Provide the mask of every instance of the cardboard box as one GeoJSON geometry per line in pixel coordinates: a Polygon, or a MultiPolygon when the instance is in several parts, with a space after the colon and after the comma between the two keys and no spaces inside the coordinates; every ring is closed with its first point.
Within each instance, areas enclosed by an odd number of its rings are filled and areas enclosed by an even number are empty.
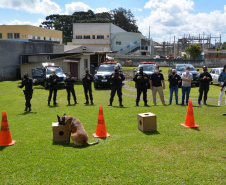
{"type": "Polygon", "coordinates": [[[68,134],[69,134],[67,129],[66,126],[67,125],[59,125],[58,122],[54,122],[52,123],[53,137],[53,142],[66,141],[68,140],[68,134]]]}
{"type": "Polygon", "coordinates": [[[142,131],[143,132],[152,131],[156,131],[157,129],[157,119],[156,115],[150,112],[146,113],[144,113],[138,114],[138,129],[142,131]]]}

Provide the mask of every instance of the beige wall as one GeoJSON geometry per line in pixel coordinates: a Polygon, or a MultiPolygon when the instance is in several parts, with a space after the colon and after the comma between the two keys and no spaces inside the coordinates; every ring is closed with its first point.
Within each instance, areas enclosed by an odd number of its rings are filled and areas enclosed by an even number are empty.
{"type": "Polygon", "coordinates": [[[62,31],[55,30],[43,28],[33,26],[29,25],[0,25],[0,33],[2,33],[2,39],[7,39],[7,33],[13,33],[13,39],[14,37],[14,33],[20,33],[20,39],[32,39],[32,36],[35,36],[35,38],[40,37],[41,40],[44,40],[44,36],[48,41],[50,37],[52,41],[58,41],[62,42],[62,31]]]}

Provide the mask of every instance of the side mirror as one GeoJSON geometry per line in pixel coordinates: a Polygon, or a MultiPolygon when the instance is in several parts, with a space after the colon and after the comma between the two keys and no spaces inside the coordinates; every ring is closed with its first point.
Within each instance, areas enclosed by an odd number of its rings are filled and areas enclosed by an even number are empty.
{"type": "Polygon", "coordinates": [[[196,71],[199,71],[199,69],[196,69],[196,71]]]}

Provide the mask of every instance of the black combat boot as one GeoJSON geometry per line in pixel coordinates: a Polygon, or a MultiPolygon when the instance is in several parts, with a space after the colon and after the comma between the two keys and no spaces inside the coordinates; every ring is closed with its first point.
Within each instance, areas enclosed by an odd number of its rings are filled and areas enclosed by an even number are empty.
{"type": "Polygon", "coordinates": [[[31,108],[32,107],[29,107],[29,111],[32,111],[31,108]]]}
{"type": "Polygon", "coordinates": [[[91,105],[94,105],[93,100],[91,100],[91,105]]]}
{"type": "Polygon", "coordinates": [[[75,100],[74,99],[74,104],[78,104],[79,103],[75,100]]]}
{"type": "Polygon", "coordinates": [[[89,104],[89,101],[88,100],[83,104],[87,104],[85,105],[89,104]]]}
{"type": "Polygon", "coordinates": [[[50,106],[50,102],[49,100],[47,105],[50,106]]]}
{"type": "Polygon", "coordinates": [[[119,107],[123,107],[123,105],[121,101],[119,105],[121,106],[119,107]]]}
{"type": "Polygon", "coordinates": [[[52,104],[57,105],[58,103],[56,101],[52,104]]]}
{"type": "Polygon", "coordinates": [[[111,100],[109,105],[108,103],[108,106],[112,106],[112,102],[111,100]]]}
{"type": "Polygon", "coordinates": [[[24,111],[27,111],[28,107],[26,107],[24,111]]]}
{"type": "Polygon", "coordinates": [[[149,107],[149,106],[146,101],[144,104],[144,106],[149,107]]]}
{"type": "Polygon", "coordinates": [[[139,107],[139,103],[137,101],[135,107],[139,107]]]}
{"type": "Polygon", "coordinates": [[[70,103],[70,100],[68,100],[68,105],[72,105],[70,103]]]}

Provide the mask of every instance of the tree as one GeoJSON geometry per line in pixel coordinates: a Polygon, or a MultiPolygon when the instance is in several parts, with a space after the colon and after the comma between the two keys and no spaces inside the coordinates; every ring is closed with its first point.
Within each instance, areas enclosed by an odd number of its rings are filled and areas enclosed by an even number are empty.
{"type": "Polygon", "coordinates": [[[201,46],[198,44],[191,44],[190,46],[185,49],[187,50],[185,50],[188,55],[190,55],[190,58],[193,59],[198,59],[200,56],[202,52],[201,46]]]}
{"type": "Polygon", "coordinates": [[[136,25],[136,21],[134,17],[134,16],[130,10],[126,11],[128,10],[124,9],[121,7],[122,8],[115,9],[111,11],[111,13],[113,21],[112,23],[129,32],[139,32],[138,30],[138,26],[136,25]]]}

